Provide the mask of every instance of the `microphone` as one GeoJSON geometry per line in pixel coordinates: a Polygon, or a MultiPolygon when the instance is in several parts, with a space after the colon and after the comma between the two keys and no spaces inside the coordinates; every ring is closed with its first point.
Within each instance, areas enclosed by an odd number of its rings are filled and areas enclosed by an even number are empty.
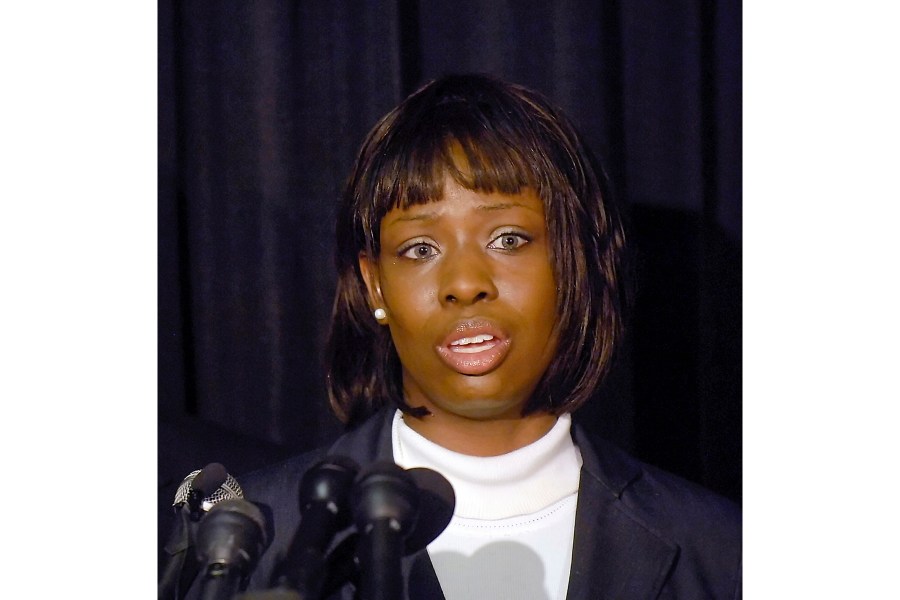
{"type": "MultiPolygon", "coordinates": [[[[451,520],[455,506],[455,494],[449,481],[438,472],[430,469],[417,467],[406,470],[406,474],[410,476],[418,488],[419,498],[418,515],[404,542],[402,555],[407,556],[423,549],[443,532],[451,520]]],[[[328,556],[328,577],[324,585],[323,597],[329,597],[348,581],[359,587],[359,565],[356,556],[360,533],[353,533],[342,541],[328,556]]]]}
{"type": "Polygon", "coordinates": [[[265,520],[259,508],[242,498],[230,498],[215,504],[199,525],[197,533],[197,557],[203,573],[198,597],[202,600],[229,600],[236,594],[242,578],[252,570],[266,545],[265,520]]]}
{"type": "Polygon", "coordinates": [[[194,471],[184,479],[176,492],[174,505],[180,505],[187,504],[191,513],[199,518],[199,510],[207,512],[218,502],[230,498],[243,498],[243,492],[236,480],[229,474],[221,463],[214,462],[207,465],[202,470],[194,471]]]}
{"type": "Polygon", "coordinates": [[[199,570],[193,552],[188,550],[194,545],[197,523],[214,504],[225,499],[244,496],[242,490],[237,482],[220,463],[210,463],[202,469],[194,470],[186,476],[177,489],[173,503],[175,514],[175,523],[163,551],[169,555],[158,584],[158,599],[163,600],[182,598],[199,570]]]}
{"type": "Polygon", "coordinates": [[[341,456],[331,456],[325,458],[305,473],[300,483],[299,498],[301,521],[286,553],[273,574],[271,582],[272,587],[294,589],[298,597],[304,599],[319,599],[321,591],[325,567],[325,553],[337,532],[351,524],[351,515],[349,507],[349,498],[359,466],[352,459],[341,456]]]}
{"type": "Polygon", "coordinates": [[[359,534],[358,558],[361,572],[360,591],[362,600],[395,600],[402,597],[402,583],[401,558],[406,538],[416,522],[420,501],[418,489],[412,476],[393,462],[380,461],[367,466],[358,476],[352,493],[351,500],[354,517],[359,534]]]}
{"type": "Polygon", "coordinates": [[[424,548],[441,534],[449,524],[452,518],[455,507],[455,494],[452,486],[446,478],[435,470],[421,467],[407,469],[406,473],[411,476],[420,493],[419,513],[414,526],[405,541],[405,554],[412,554],[424,548]]]}

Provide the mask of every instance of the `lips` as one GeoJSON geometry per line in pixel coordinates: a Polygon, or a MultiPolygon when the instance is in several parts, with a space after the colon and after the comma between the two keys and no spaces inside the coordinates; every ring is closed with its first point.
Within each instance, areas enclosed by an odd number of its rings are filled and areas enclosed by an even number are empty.
{"type": "Polygon", "coordinates": [[[436,350],[439,356],[447,366],[461,374],[468,375],[480,375],[490,372],[499,366],[505,358],[510,348],[510,339],[502,330],[491,322],[470,320],[457,323],[436,350]]]}

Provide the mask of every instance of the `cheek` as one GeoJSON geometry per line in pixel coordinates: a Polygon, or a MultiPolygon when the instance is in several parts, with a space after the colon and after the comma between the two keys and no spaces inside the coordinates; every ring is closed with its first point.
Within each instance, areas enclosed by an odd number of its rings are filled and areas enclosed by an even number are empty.
{"type": "Polygon", "coordinates": [[[501,287],[501,293],[514,305],[533,318],[540,318],[544,321],[556,321],[558,299],[555,278],[548,266],[542,265],[520,273],[514,273],[512,277],[503,280],[498,287],[501,287]]]}
{"type": "Polygon", "coordinates": [[[421,326],[434,311],[430,309],[434,295],[421,288],[410,286],[406,289],[392,288],[391,292],[382,294],[389,314],[389,324],[392,330],[397,329],[399,334],[406,333],[421,333],[421,326]]]}
{"type": "Polygon", "coordinates": [[[383,272],[380,283],[382,296],[390,315],[390,322],[403,326],[414,326],[434,310],[437,291],[430,275],[420,273],[413,277],[410,273],[396,270],[389,265],[383,272]]]}
{"type": "Polygon", "coordinates": [[[514,304],[519,312],[521,322],[529,324],[526,329],[528,351],[536,361],[545,366],[552,360],[558,344],[556,329],[558,317],[558,298],[555,280],[551,271],[545,267],[533,270],[529,281],[517,280],[517,285],[510,286],[508,293],[509,297],[515,296],[514,304]]]}
{"type": "Polygon", "coordinates": [[[403,363],[415,359],[423,354],[423,347],[428,346],[430,342],[424,333],[429,320],[429,316],[435,311],[429,309],[433,294],[419,286],[407,285],[395,285],[383,290],[383,297],[388,313],[388,325],[392,339],[403,363]]]}

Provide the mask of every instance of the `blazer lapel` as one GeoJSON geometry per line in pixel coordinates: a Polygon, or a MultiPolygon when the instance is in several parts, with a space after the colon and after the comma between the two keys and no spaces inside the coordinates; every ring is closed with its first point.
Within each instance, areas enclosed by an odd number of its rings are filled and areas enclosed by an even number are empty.
{"type": "Polygon", "coordinates": [[[391,427],[394,411],[384,408],[377,415],[367,420],[363,424],[339,437],[328,451],[328,455],[336,455],[345,456],[358,462],[361,467],[376,461],[393,460],[392,453],[391,427]]]}
{"type": "Polygon", "coordinates": [[[635,522],[616,505],[618,501],[592,477],[583,475],[577,508],[572,565],[567,598],[571,600],[605,599],[616,600],[656,598],[675,560],[677,548],[656,536],[635,522]]]}
{"type": "Polygon", "coordinates": [[[407,598],[411,600],[445,600],[444,595],[427,550],[422,550],[403,559],[402,567],[407,583],[407,598]]]}
{"type": "Polygon", "coordinates": [[[575,428],[575,435],[583,460],[576,515],[572,565],[567,596],[567,600],[619,600],[656,598],[674,563],[678,553],[677,545],[660,537],[637,521],[621,500],[622,491],[641,474],[634,464],[619,460],[619,453],[613,449],[598,453],[581,430],[575,428]]]}

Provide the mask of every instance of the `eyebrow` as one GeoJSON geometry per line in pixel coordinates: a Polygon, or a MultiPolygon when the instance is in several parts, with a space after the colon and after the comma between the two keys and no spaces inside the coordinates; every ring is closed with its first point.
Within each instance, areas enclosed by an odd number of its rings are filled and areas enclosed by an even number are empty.
{"type": "MultiPolygon", "coordinates": [[[[435,212],[424,212],[411,215],[401,215],[393,218],[384,225],[389,225],[400,222],[410,222],[433,221],[439,217],[439,213],[435,212]]],[[[522,203],[513,201],[514,202],[501,202],[486,204],[482,204],[475,207],[477,211],[491,212],[519,207],[528,210],[535,211],[535,209],[522,203]]]]}

